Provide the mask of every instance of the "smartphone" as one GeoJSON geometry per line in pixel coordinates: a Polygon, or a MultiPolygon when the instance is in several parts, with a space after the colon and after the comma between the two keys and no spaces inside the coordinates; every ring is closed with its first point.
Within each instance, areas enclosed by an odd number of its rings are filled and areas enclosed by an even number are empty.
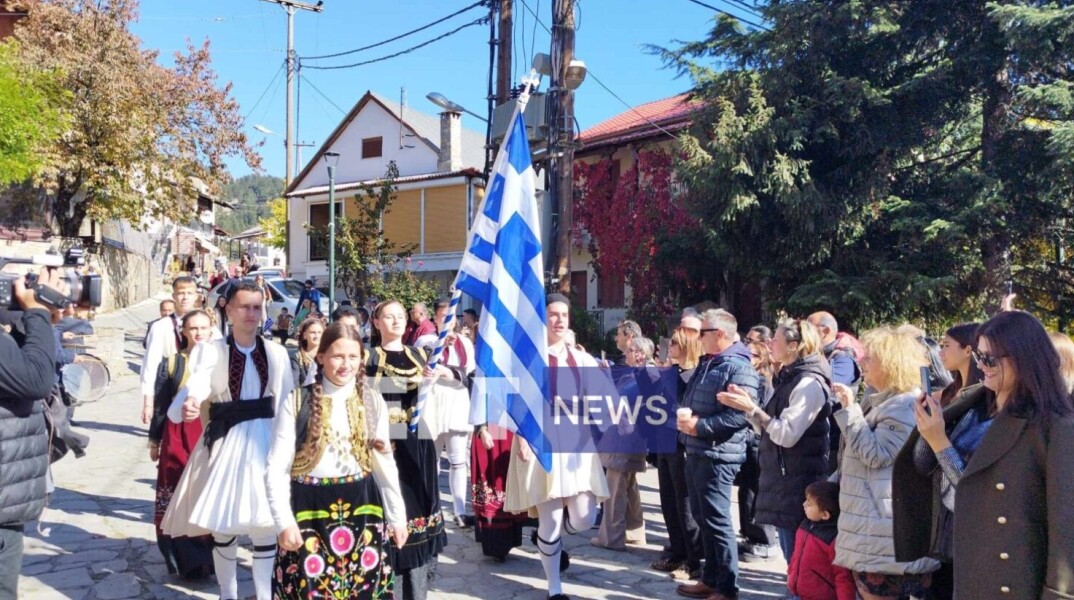
{"type": "Polygon", "coordinates": [[[658,346],[658,351],[657,358],[661,364],[667,363],[668,357],[668,350],[670,343],[670,339],[666,337],[661,337],[658,346]]]}
{"type": "Polygon", "coordinates": [[[926,401],[924,404],[925,412],[931,416],[931,410],[927,401],[931,396],[932,391],[931,388],[931,373],[928,366],[922,366],[920,369],[921,389],[925,395],[926,401]]]}

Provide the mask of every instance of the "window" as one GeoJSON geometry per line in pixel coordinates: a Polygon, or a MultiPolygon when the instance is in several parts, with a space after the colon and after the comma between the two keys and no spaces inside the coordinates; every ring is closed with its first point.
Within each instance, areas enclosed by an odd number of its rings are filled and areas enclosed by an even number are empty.
{"type": "Polygon", "coordinates": [[[283,293],[290,298],[295,299],[300,298],[304,290],[304,284],[292,279],[282,279],[274,283],[283,289],[283,293]]]}
{"type": "Polygon", "coordinates": [[[382,153],[383,141],[382,137],[376,137],[372,138],[364,138],[362,141],[361,159],[382,157],[382,153]]]}
{"type": "Polygon", "coordinates": [[[571,291],[576,304],[586,309],[589,309],[588,296],[588,271],[573,271],[570,276],[571,284],[571,291]]]}
{"type": "Polygon", "coordinates": [[[283,302],[284,298],[282,294],[278,291],[274,285],[270,284],[266,287],[268,287],[270,297],[272,302],[283,302]]]}
{"type": "Polygon", "coordinates": [[[605,275],[598,275],[597,280],[598,285],[597,296],[597,308],[616,308],[625,306],[625,296],[624,291],[625,281],[622,275],[609,276],[605,275]]]}
{"type": "MultiPolygon", "coordinates": [[[[328,259],[328,244],[327,233],[313,232],[308,233],[309,247],[309,261],[322,260],[328,259]]],[[[327,203],[314,204],[309,206],[309,216],[308,223],[315,228],[320,228],[325,226],[329,223],[328,212],[329,205],[327,203]]],[[[337,217],[343,215],[343,204],[337,201],[335,210],[337,217]]]]}

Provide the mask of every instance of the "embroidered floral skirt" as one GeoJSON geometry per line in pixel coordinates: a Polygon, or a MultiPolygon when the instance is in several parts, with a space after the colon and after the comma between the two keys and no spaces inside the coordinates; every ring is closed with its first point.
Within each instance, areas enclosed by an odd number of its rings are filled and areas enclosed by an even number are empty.
{"type": "Polygon", "coordinates": [[[303,546],[296,551],[288,552],[279,547],[274,572],[273,597],[277,599],[359,598],[364,599],[391,598],[394,579],[390,541],[388,536],[380,490],[372,477],[355,476],[340,478],[297,478],[291,483],[292,506],[303,540],[303,546]]]}
{"type": "Polygon", "coordinates": [[[475,517],[475,538],[482,546],[483,555],[503,560],[511,549],[522,545],[522,528],[527,520],[525,515],[504,512],[505,486],[513,437],[510,432],[505,432],[506,437],[494,440],[492,449],[486,449],[476,433],[471,443],[471,465],[473,500],[473,509],[475,517]]]}

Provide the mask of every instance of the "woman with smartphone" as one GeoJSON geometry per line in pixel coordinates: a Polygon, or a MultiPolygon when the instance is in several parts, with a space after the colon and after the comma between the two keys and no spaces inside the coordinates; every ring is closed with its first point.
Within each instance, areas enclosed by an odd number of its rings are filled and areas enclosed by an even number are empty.
{"type": "Polygon", "coordinates": [[[861,339],[865,351],[860,363],[865,384],[875,391],[867,396],[860,405],[848,386],[833,384],[833,391],[841,407],[833,414],[843,436],[845,446],[841,457],[838,475],[840,486],[840,512],[834,564],[851,570],[860,596],[865,600],[895,599],[906,596],[923,597],[930,586],[932,573],[940,566],[932,557],[920,556],[908,561],[897,560],[894,548],[894,529],[891,505],[892,491],[891,479],[895,458],[915,427],[915,404],[921,396],[921,368],[928,365],[915,334],[886,327],[867,332],[861,339]]]}
{"type": "Polygon", "coordinates": [[[1007,311],[998,314],[978,329],[974,359],[983,372],[983,386],[967,392],[945,409],[928,396],[914,404],[917,429],[896,461],[893,502],[896,527],[896,551],[900,560],[929,555],[950,558],[953,580],[946,585],[936,598],[1008,598],[1021,599],[1058,598],[1074,596],[1074,513],[1068,500],[1074,496],[1074,408],[1059,371],[1060,359],[1038,319],[1023,311],[1007,311]]]}

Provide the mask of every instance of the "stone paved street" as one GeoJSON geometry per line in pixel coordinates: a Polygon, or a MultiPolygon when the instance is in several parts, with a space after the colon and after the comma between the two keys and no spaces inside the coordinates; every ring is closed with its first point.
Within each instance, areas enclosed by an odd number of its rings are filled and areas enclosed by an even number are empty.
{"type": "MultiPolygon", "coordinates": [[[[70,455],[53,466],[56,490],[39,524],[29,526],[19,596],[28,599],[217,598],[215,582],[184,582],[169,576],[155,544],[152,521],[155,466],[149,461],[145,441],[146,428],[139,421],[140,400],[137,390],[136,366],[141,358],[141,338],[146,322],[157,314],[156,301],[148,301],[134,308],[99,317],[95,322],[101,341],[124,339],[120,332],[127,332],[122,356],[111,355],[112,385],[104,400],[78,407],[74,420],[92,438],[86,457],[76,460],[70,455]]],[[[572,556],[572,567],[564,575],[564,591],[573,598],[621,600],[676,597],[673,582],[665,575],[648,569],[666,538],[659,511],[655,469],[640,477],[650,544],[621,553],[591,547],[588,534],[565,539],[572,556]]],[[[536,550],[527,539],[503,565],[484,559],[471,533],[450,529],[448,549],[442,554],[430,597],[440,599],[472,598],[538,600],[545,598],[542,573],[536,550]]],[[[742,599],[779,598],[785,596],[782,559],[742,565],[742,599]]],[[[248,550],[240,552],[240,593],[252,598],[248,550]]]]}

